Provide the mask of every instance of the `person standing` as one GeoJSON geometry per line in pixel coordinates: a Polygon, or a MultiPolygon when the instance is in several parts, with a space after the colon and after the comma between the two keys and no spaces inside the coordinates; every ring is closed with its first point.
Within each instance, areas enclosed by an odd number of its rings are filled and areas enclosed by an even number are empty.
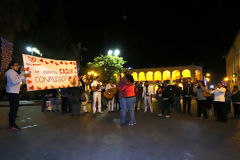
{"type": "Polygon", "coordinates": [[[231,97],[234,110],[234,119],[237,119],[235,118],[239,119],[240,113],[240,92],[238,88],[238,86],[234,86],[233,88],[232,95],[231,97]]]}
{"type": "MultiPolygon", "coordinates": [[[[83,79],[83,75],[81,72],[79,75],[79,79],[81,83],[82,86],[81,86],[83,90],[83,93],[81,94],[85,94],[86,86],[86,85],[83,79]]],[[[86,105],[84,105],[82,107],[83,109],[83,113],[88,113],[87,108],[86,110],[86,105]]]]}
{"type": "Polygon", "coordinates": [[[145,85],[143,89],[142,97],[144,100],[145,109],[144,112],[147,112],[147,108],[149,104],[150,112],[153,113],[152,104],[152,91],[150,87],[149,88],[149,83],[150,82],[146,81],[145,82],[144,86],[145,85]]]}
{"type": "MultiPolygon", "coordinates": [[[[114,111],[114,107],[115,97],[114,95],[113,98],[109,100],[108,101],[108,105],[107,103],[108,109],[108,111],[114,111]]],[[[110,79],[108,84],[106,85],[105,89],[106,91],[113,88],[116,88],[116,86],[114,83],[113,85],[113,81],[114,80],[110,79]]]]}
{"type": "Polygon", "coordinates": [[[10,106],[9,119],[9,126],[8,130],[17,130],[21,129],[20,127],[16,125],[15,121],[19,106],[19,94],[21,83],[25,78],[30,76],[30,73],[26,74],[23,72],[22,72],[19,74],[18,74],[20,67],[19,63],[17,61],[13,60],[9,63],[8,67],[9,67],[5,74],[7,80],[6,91],[8,98],[10,106]]]}
{"type": "Polygon", "coordinates": [[[209,93],[214,94],[214,105],[215,105],[217,121],[223,122],[227,122],[227,115],[225,101],[225,95],[226,89],[223,87],[221,82],[218,82],[217,84],[217,88],[211,91],[211,92],[209,93]]]}
{"type": "Polygon", "coordinates": [[[156,92],[156,97],[158,105],[158,107],[160,111],[161,114],[162,110],[162,89],[161,85],[158,85],[158,88],[156,92]]]}
{"type": "Polygon", "coordinates": [[[197,116],[200,117],[201,117],[202,113],[203,114],[203,118],[207,119],[208,117],[207,110],[206,106],[207,108],[207,102],[206,104],[207,97],[206,99],[207,90],[205,86],[203,81],[201,81],[196,85],[194,87],[194,89],[193,89],[196,94],[197,104],[197,116]]]}
{"type": "Polygon", "coordinates": [[[177,83],[174,87],[173,92],[173,100],[174,98],[173,103],[174,107],[179,114],[181,111],[181,99],[182,91],[181,87],[177,86],[179,85],[177,83]]]}
{"type": "MultiPolygon", "coordinates": [[[[142,97],[141,88],[139,81],[138,81],[136,82],[135,83],[135,94],[136,98],[135,107],[135,111],[136,113],[138,109],[138,105],[141,100],[142,97]]],[[[140,107],[141,109],[141,106],[140,107]]]]}
{"type": "Polygon", "coordinates": [[[121,107],[120,114],[120,124],[125,124],[126,122],[126,112],[127,108],[130,115],[130,120],[128,124],[129,125],[131,126],[136,124],[136,122],[134,114],[134,110],[133,110],[136,98],[135,100],[134,84],[133,86],[134,81],[133,77],[129,74],[126,74],[126,76],[120,79],[119,84],[118,82],[117,88],[119,91],[119,95],[120,109],[121,107]]]}
{"type": "Polygon", "coordinates": [[[187,81],[183,86],[183,112],[185,115],[186,111],[186,103],[188,106],[187,111],[190,116],[191,114],[191,102],[193,94],[193,83],[191,82],[191,78],[188,78],[187,81]]]}
{"type": "Polygon", "coordinates": [[[161,117],[165,115],[166,118],[169,118],[170,116],[170,100],[172,93],[172,88],[169,84],[169,81],[165,81],[163,85],[162,92],[162,113],[161,113],[157,115],[161,117]]]}
{"type": "Polygon", "coordinates": [[[82,101],[81,99],[81,95],[84,89],[83,90],[82,85],[80,81],[78,81],[78,77],[76,76],[74,76],[73,79],[74,80],[70,83],[74,86],[70,88],[69,89],[69,98],[71,102],[72,108],[72,114],[70,115],[75,116],[80,116],[81,105],[82,101]]]}
{"type": "Polygon", "coordinates": [[[101,90],[102,82],[100,82],[100,78],[99,76],[95,78],[97,79],[95,80],[91,83],[91,88],[93,91],[93,108],[92,106],[93,110],[93,114],[97,113],[96,112],[96,103],[98,103],[98,113],[102,113],[101,108],[101,90]]]}

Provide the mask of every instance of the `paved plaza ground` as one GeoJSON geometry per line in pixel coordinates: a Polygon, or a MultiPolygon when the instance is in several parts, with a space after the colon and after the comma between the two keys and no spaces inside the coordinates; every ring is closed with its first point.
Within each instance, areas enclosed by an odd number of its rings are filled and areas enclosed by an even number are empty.
{"type": "MultiPolygon", "coordinates": [[[[216,122],[213,118],[209,120],[202,120],[196,117],[195,109],[193,116],[189,116],[181,114],[173,113],[169,119],[157,117],[157,110],[155,106],[155,113],[149,113],[137,112],[136,115],[137,124],[135,126],[119,125],[119,111],[110,113],[105,110],[103,114],[95,116],[91,114],[82,115],[79,117],[72,117],[68,114],[56,113],[44,113],[40,112],[40,105],[31,105],[25,106],[23,105],[19,110],[17,122],[23,129],[20,131],[7,131],[8,123],[8,119],[7,115],[9,107],[0,107],[0,160],[156,160],[240,160],[240,122],[231,118],[227,123],[222,123],[216,122]]],[[[196,107],[194,102],[193,108],[196,107]]]]}

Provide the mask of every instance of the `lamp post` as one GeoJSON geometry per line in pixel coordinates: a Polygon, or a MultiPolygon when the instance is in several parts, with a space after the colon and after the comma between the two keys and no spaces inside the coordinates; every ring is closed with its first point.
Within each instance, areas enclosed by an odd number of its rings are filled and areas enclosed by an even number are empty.
{"type": "Polygon", "coordinates": [[[29,46],[27,46],[26,49],[29,53],[30,51],[32,56],[33,56],[33,52],[37,53],[39,56],[42,56],[42,54],[39,49],[38,49],[34,47],[33,48],[29,46]]]}
{"type": "Polygon", "coordinates": [[[110,55],[119,56],[120,52],[120,50],[119,49],[115,49],[114,51],[110,49],[109,51],[108,49],[108,55],[110,55]]]}

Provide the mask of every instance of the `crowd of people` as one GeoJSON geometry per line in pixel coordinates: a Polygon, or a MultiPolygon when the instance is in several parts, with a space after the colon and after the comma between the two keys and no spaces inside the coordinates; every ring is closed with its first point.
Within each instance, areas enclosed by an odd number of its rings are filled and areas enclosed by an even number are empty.
{"type": "MultiPolygon", "coordinates": [[[[177,84],[171,86],[169,81],[164,81],[164,83],[158,86],[157,90],[154,92],[152,87],[148,81],[142,82],[134,82],[133,76],[126,72],[117,84],[113,84],[113,80],[109,80],[109,84],[104,84],[100,81],[100,77],[98,77],[89,84],[91,105],[91,111],[94,115],[97,113],[101,114],[102,112],[103,106],[105,106],[109,112],[120,110],[120,124],[125,124],[127,121],[126,115],[128,112],[129,116],[128,125],[132,126],[136,124],[135,116],[135,112],[141,111],[154,113],[152,102],[153,97],[155,97],[157,101],[158,111],[159,111],[158,116],[169,118],[173,109],[178,113],[192,115],[191,106],[193,97],[195,97],[197,102],[197,116],[207,120],[211,114],[211,109],[213,108],[216,119],[221,122],[227,122],[228,114],[231,113],[231,102],[234,109],[234,118],[239,119],[240,111],[240,91],[236,85],[231,93],[220,81],[214,89],[208,89],[202,80],[195,83],[191,82],[191,78],[188,78],[181,87],[177,84]],[[110,98],[106,98],[103,93],[110,90],[114,93],[113,97],[109,91],[110,98]],[[118,92],[113,92],[115,88],[118,92]]],[[[82,107],[84,113],[88,113],[86,106],[82,102],[87,101],[85,92],[87,87],[83,79],[83,74],[80,74],[74,78],[71,82],[74,87],[59,89],[43,90],[41,94],[42,98],[42,112],[48,111],[59,112],[59,97],[61,97],[61,109],[62,113],[71,113],[72,116],[79,116],[82,107]],[[50,107],[56,105],[56,110],[50,107]]],[[[5,73],[7,80],[6,90],[10,105],[9,120],[9,130],[20,129],[15,122],[19,104],[19,94],[21,82],[31,74],[29,73],[19,72],[19,63],[15,61],[11,61],[9,64],[9,68],[5,73]]]]}

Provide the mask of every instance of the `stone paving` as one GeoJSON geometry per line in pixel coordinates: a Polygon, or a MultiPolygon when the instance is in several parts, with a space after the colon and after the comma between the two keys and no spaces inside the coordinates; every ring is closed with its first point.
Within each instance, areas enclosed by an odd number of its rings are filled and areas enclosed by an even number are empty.
{"type": "Polygon", "coordinates": [[[135,126],[119,125],[119,111],[109,113],[105,110],[103,114],[95,116],[91,114],[83,114],[79,117],[73,117],[68,114],[45,112],[47,113],[41,113],[39,104],[34,106],[22,106],[19,110],[17,122],[23,129],[20,131],[7,131],[8,124],[7,119],[8,107],[0,107],[0,160],[156,160],[240,160],[240,122],[231,118],[227,123],[221,123],[217,122],[212,118],[209,120],[202,120],[196,117],[195,109],[193,117],[181,114],[173,113],[169,119],[157,117],[157,108],[154,114],[149,113],[137,112],[136,115],[137,124],[135,126]]]}

